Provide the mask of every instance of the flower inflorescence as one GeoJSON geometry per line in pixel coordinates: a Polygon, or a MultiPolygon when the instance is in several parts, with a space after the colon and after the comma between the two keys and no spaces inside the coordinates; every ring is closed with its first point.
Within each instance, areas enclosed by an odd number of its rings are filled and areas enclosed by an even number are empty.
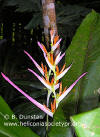
{"type": "Polygon", "coordinates": [[[48,65],[43,65],[43,63],[41,63],[41,66],[37,63],[31,55],[26,51],[23,52],[31,59],[31,60],[40,72],[42,76],[39,75],[31,69],[28,68],[28,72],[29,71],[38,78],[41,82],[47,89],[48,92],[47,97],[47,104],[45,105],[43,105],[38,102],[23,91],[9,79],[6,75],[1,72],[1,74],[6,81],[7,81],[22,94],[35,105],[43,111],[48,115],[52,117],[58,107],[59,103],[64,99],[76,84],[82,77],[86,75],[86,73],[84,73],[68,88],[65,87],[63,91],[62,90],[62,82],[59,81],[68,71],[71,68],[72,64],[71,64],[67,69],[65,63],[63,66],[60,71],[58,65],[62,59],[65,55],[65,53],[61,53],[61,51],[55,58],[54,54],[55,50],[60,47],[60,43],[62,39],[59,39],[59,36],[55,36],[55,31],[53,30],[50,31],[51,45],[51,49],[49,53],[46,48],[42,43],[38,42],[38,45],[41,49],[43,53],[45,60],[47,64],[48,65]],[[51,110],[49,107],[49,102],[51,96],[53,98],[53,102],[51,102],[51,110]],[[59,90],[59,91],[57,90],[58,88],[59,90]],[[47,69],[48,68],[50,69],[47,69]]]}

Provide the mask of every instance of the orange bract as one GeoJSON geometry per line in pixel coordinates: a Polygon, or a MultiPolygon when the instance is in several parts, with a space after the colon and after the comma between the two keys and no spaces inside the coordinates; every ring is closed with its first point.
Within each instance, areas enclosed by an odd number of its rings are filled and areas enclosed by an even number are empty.
{"type": "Polygon", "coordinates": [[[62,81],[60,84],[60,93],[62,90],[62,81]]]}
{"type": "Polygon", "coordinates": [[[59,72],[59,68],[60,67],[56,66],[56,73],[58,76],[59,72]]]}
{"type": "Polygon", "coordinates": [[[47,82],[48,80],[47,73],[45,73],[45,78],[47,82]]]}
{"type": "Polygon", "coordinates": [[[43,72],[45,72],[44,67],[42,62],[41,65],[43,72]]]}
{"type": "Polygon", "coordinates": [[[46,54],[47,54],[47,51],[44,45],[42,44],[43,49],[46,54]]]}
{"type": "Polygon", "coordinates": [[[48,79],[46,81],[44,77],[42,77],[42,78],[47,84],[51,86],[51,84],[48,79]]]}
{"type": "Polygon", "coordinates": [[[47,68],[45,64],[45,72],[47,75],[47,68]]]}
{"type": "Polygon", "coordinates": [[[59,94],[60,96],[65,92],[67,88],[65,87],[62,93],[62,83],[60,83],[60,87],[59,94]]]}
{"type": "Polygon", "coordinates": [[[54,76],[51,81],[51,85],[52,85],[54,81],[54,76]]]}
{"type": "Polygon", "coordinates": [[[65,68],[66,65],[64,64],[60,72],[61,74],[65,68]]]}
{"type": "Polygon", "coordinates": [[[55,43],[59,40],[59,36],[57,36],[59,35],[55,36],[54,40],[54,44],[57,44],[55,43]]]}
{"type": "Polygon", "coordinates": [[[51,52],[50,57],[51,63],[53,66],[54,61],[53,60],[53,54],[51,52]]]}
{"type": "Polygon", "coordinates": [[[64,64],[60,72],[60,73],[63,72],[64,68],[65,70],[66,65],[64,64]]]}
{"type": "Polygon", "coordinates": [[[58,84],[59,80],[57,80],[56,82],[56,86],[58,84]]]}
{"type": "Polygon", "coordinates": [[[67,90],[66,86],[63,91],[63,93],[67,90]]]}
{"type": "Polygon", "coordinates": [[[60,83],[60,86],[59,95],[63,94],[62,93],[62,83],[60,83]]]}
{"type": "Polygon", "coordinates": [[[54,114],[56,107],[56,100],[55,98],[53,104],[51,101],[51,110],[54,114]]]}
{"type": "Polygon", "coordinates": [[[48,58],[49,63],[53,65],[54,61],[53,58],[53,54],[51,52],[50,55],[51,56],[47,55],[47,60],[48,58]]]}

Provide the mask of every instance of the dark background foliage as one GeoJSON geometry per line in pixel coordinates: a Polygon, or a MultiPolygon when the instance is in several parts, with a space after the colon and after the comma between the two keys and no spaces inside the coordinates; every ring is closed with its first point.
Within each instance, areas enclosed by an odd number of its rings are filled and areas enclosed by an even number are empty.
{"type": "MultiPolygon", "coordinates": [[[[43,30],[42,15],[42,10],[41,1],[39,0],[0,0],[0,71],[2,71],[6,74],[17,84],[27,92],[33,97],[40,101],[40,102],[45,103],[46,93],[44,88],[41,83],[28,72],[27,73],[27,68],[29,67],[35,70],[34,66],[31,61],[27,58],[23,52],[24,49],[30,52],[30,53],[37,61],[40,64],[43,59],[42,54],[40,50],[37,45],[37,41],[40,41],[45,43],[43,30]]],[[[62,50],[64,50],[68,47],[77,28],[80,24],[84,17],[93,9],[97,11],[98,12],[100,12],[100,1],[98,0],[56,0],[56,5],[57,23],[59,35],[63,38],[62,46],[62,50]]],[[[45,120],[45,116],[43,112],[42,112],[30,103],[10,86],[0,76],[0,93],[10,106],[17,115],[21,113],[24,114],[41,114],[44,118],[45,120]]],[[[44,128],[41,128],[41,130],[38,130],[34,128],[33,130],[37,131],[39,135],[44,136],[45,132],[44,128]]]]}

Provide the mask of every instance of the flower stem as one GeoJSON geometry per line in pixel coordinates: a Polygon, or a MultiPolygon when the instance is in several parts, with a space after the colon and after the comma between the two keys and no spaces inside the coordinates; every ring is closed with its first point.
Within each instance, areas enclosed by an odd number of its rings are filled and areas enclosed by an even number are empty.
{"type": "Polygon", "coordinates": [[[47,114],[46,120],[47,124],[46,131],[46,137],[48,136],[48,125],[49,121],[48,116],[47,114]]]}
{"type": "MultiPolygon", "coordinates": [[[[47,107],[49,107],[49,99],[51,94],[50,90],[48,90],[47,101],[47,107]]],[[[46,131],[46,137],[48,136],[48,125],[49,119],[47,114],[46,119],[47,124],[46,131]]]]}

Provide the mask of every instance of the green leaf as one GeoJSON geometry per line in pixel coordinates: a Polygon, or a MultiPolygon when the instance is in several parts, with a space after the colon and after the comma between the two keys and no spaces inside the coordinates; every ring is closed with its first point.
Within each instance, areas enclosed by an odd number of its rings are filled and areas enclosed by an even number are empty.
{"type": "Polygon", "coordinates": [[[73,123],[76,132],[78,136],[79,137],[100,137],[100,108],[96,108],[98,109],[95,109],[91,111],[79,114],[71,117],[72,125],[73,123]]]}
{"type": "Polygon", "coordinates": [[[76,32],[76,29],[80,24],[83,18],[89,13],[91,9],[85,8],[85,7],[81,5],[82,6],[76,5],[70,5],[67,3],[68,4],[59,3],[61,4],[56,4],[57,21],[57,25],[59,29],[58,30],[61,36],[62,35],[65,39],[66,37],[66,36],[71,38],[72,40],[72,35],[73,37],[75,30],[76,32]]]}
{"type": "MultiPolygon", "coordinates": [[[[83,78],[78,83],[72,91],[62,102],[54,116],[54,122],[56,121],[65,122],[67,118],[68,120],[70,115],[74,114],[78,111],[85,111],[94,108],[98,105],[98,94],[95,94],[94,91],[95,90],[99,88],[100,82],[99,77],[100,79],[100,68],[99,70],[100,64],[100,53],[99,46],[98,46],[100,42],[100,15],[93,11],[91,13],[87,15],[78,29],[75,36],[74,37],[71,44],[68,49],[66,53],[66,61],[67,65],[70,65],[73,61],[73,64],[71,68],[68,73],[67,73],[63,79],[63,85],[68,87],[84,72],[88,72],[88,74],[83,78]],[[79,96],[79,91],[80,93],[80,102],[78,102],[79,96]],[[61,108],[62,105],[63,111],[61,108]],[[96,60],[95,61],[95,62],[92,61],[96,60]]],[[[63,127],[65,128],[59,127],[51,127],[50,134],[49,132],[49,137],[52,137],[54,133],[57,137],[63,136],[64,137],[68,136],[73,136],[72,133],[70,125],[69,127],[63,127]],[[67,134],[70,133],[70,135],[67,134]],[[63,133],[62,135],[60,134],[63,133]]]]}
{"type": "Polygon", "coordinates": [[[11,111],[9,107],[6,103],[2,98],[1,96],[0,99],[0,135],[2,135],[2,137],[7,137],[5,136],[10,137],[23,137],[21,136],[25,137],[29,136],[27,137],[40,137],[33,132],[28,127],[24,127],[19,125],[19,120],[18,122],[17,118],[14,118],[13,120],[12,116],[14,115],[12,111],[11,111]],[[13,124],[12,126],[10,125],[9,127],[9,124],[13,124]]]}
{"type": "Polygon", "coordinates": [[[68,65],[72,63],[73,61],[73,64],[71,68],[68,73],[67,73],[63,79],[63,84],[65,88],[66,84],[68,87],[84,72],[88,72],[88,73],[85,77],[81,79],[75,87],[70,93],[70,94],[69,98],[65,98],[65,107],[70,106],[70,109],[65,109],[63,110],[67,113],[66,114],[70,112],[71,115],[71,113],[73,114],[77,112],[82,112],[90,110],[98,106],[99,100],[99,95],[97,92],[97,91],[100,87],[100,15],[94,11],[93,11],[87,15],[78,29],[66,53],[66,64],[68,65]],[[70,102],[71,100],[71,104],[70,102]]]}

